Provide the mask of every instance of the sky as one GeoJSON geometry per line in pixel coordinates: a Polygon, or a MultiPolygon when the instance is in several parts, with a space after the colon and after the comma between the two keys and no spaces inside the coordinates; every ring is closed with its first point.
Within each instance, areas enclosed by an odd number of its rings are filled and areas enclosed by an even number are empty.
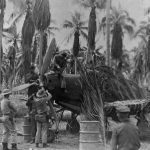
{"type": "MultiPolygon", "coordinates": [[[[50,8],[52,19],[54,19],[56,21],[57,25],[54,25],[62,28],[63,21],[68,18],[70,17],[70,12],[72,12],[75,10],[76,10],[84,14],[83,19],[87,20],[90,12],[90,8],[89,10],[86,10],[81,7],[80,7],[74,3],[77,0],[49,0],[50,2],[50,8]]],[[[150,0],[112,0],[112,6],[119,7],[128,11],[131,17],[132,17],[136,20],[137,24],[137,28],[140,22],[140,21],[145,19],[144,14],[145,9],[149,6],[150,8],[150,0]]],[[[69,44],[63,41],[69,31],[65,30],[61,30],[56,32],[55,31],[55,36],[58,46],[62,47],[61,48],[61,49],[72,48],[73,40],[70,41],[69,44]]],[[[127,49],[130,49],[138,45],[138,40],[132,40],[125,36],[124,40],[124,44],[127,49]]],[[[7,21],[9,16],[13,10],[14,8],[12,4],[13,3],[7,2],[7,5],[5,15],[5,21],[7,21]]],[[[98,42],[97,46],[102,45],[105,47],[106,47],[106,40],[99,35],[97,36],[98,42]]],[[[19,31],[21,29],[23,20],[19,23],[18,28],[19,26],[19,31]]],[[[86,43],[81,38],[82,44],[82,45],[86,45],[86,43]]],[[[100,15],[98,15],[98,18],[101,19],[100,15]]]]}

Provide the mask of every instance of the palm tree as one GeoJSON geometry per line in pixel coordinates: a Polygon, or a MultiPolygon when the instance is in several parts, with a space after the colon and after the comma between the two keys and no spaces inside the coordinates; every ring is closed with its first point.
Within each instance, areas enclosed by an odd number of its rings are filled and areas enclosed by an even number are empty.
{"type": "Polygon", "coordinates": [[[76,2],[85,8],[91,8],[91,11],[89,16],[88,31],[88,45],[87,43],[88,47],[87,58],[87,63],[91,63],[91,62],[93,58],[92,59],[92,54],[95,49],[95,38],[97,30],[96,23],[96,8],[100,9],[104,9],[106,4],[106,0],[83,0],[85,1],[81,0],[77,0],[76,2]]]}
{"type": "Polygon", "coordinates": [[[145,52],[146,48],[144,44],[142,43],[140,43],[140,46],[137,50],[134,57],[134,66],[132,76],[133,79],[140,87],[143,86],[143,82],[146,76],[145,71],[146,73],[145,65],[146,67],[146,54],[145,52]]]}
{"type": "Polygon", "coordinates": [[[140,25],[138,30],[136,31],[135,36],[136,37],[140,37],[142,41],[144,47],[143,51],[144,49],[143,53],[145,53],[144,56],[145,54],[145,58],[144,58],[146,63],[145,64],[145,68],[144,66],[145,70],[145,74],[144,72],[145,76],[149,71],[150,73],[150,19],[147,20],[149,21],[142,21],[140,25]]]}
{"type": "Polygon", "coordinates": [[[3,30],[4,16],[4,12],[6,5],[6,0],[1,0],[0,3],[0,92],[2,88],[2,79],[1,75],[2,65],[1,66],[2,62],[2,34],[3,30]]]}
{"type": "Polygon", "coordinates": [[[87,34],[86,32],[88,28],[86,25],[87,21],[83,21],[82,18],[83,17],[82,14],[76,11],[75,12],[71,14],[71,19],[67,20],[66,19],[63,23],[63,28],[68,29],[70,29],[70,32],[65,39],[67,43],[68,42],[70,41],[70,40],[74,35],[76,31],[79,32],[79,36],[80,35],[85,39],[87,40],[87,34]]]}
{"type": "MultiPolygon", "coordinates": [[[[32,40],[35,32],[35,28],[32,16],[32,11],[31,2],[27,1],[26,0],[27,4],[27,10],[26,15],[22,29],[22,42],[21,46],[22,44],[23,55],[22,55],[24,72],[25,78],[26,76],[26,75],[29,71],[29,69],[31,65],[31,52],[32,40]]],[[[25,79],[26,81],[26,78],[25,79]]]]}
{"type": "Polygon", "coordinates": [[[41,83],[42,81],[42,73],[41,75],[42,71],[43,57],[43,55],[42,57],[43,43],[43,39],[44,31],[49,27],[51,19],[51,15],[49,5],[49,0],[40,0],[42,1],[36,0],[33,11],[33,18],[34,24],[37,30],[39,31],[40,35],[40,49],[39,62],[40,78],[41,83]]]}
{"type": "Polygon", "coordinates": [[[82,20],[82,14],[76,11],[72,14],[71,15],[71,19],[69,20],[65,20],[63,24],[63,28],[67,28],[71,29],[69,35],[67,37],[67,42],[69,42],[69,41],[73,36],[74,35],[73,51],[73,55],[75,60],[75,75],[76,73],[76,58],[79,52],[80,46],[80,40],[79,42],[80,38],[79,40],[80,35],[85,39],[87,40],[87,35],[86,31],[88,30],[88,26],[87,28],[86,25],[87,22],[82,20]]]}
{"type": "MultiPolygon", "coordinates": [[[[123,52],[123,35],[126,33],[128,33],[128,35],[132,35],[134,32],[135,21],[130,17],[128,12],[119,8],[120,9],[116,9],[114,6],[111,11],[112,11],[110,15],[109,21],[110,21],[111,30],[112,36],[111,51],[111,55],[112,59],[116,60],[116,65],[118,64],[122,56],[123,52]]],[[[100,26],[101,29],[105,29],[106,25],[106,17],[103,17],[102,20],[102,22],[100,26]]]]}

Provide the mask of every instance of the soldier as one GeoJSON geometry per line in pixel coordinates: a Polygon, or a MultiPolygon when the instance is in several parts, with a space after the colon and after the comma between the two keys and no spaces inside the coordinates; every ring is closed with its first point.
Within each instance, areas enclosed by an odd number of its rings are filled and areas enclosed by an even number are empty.
{"type": "Polygon", "coordinates": [[[112,150],[139,150],[140,146],[140,137],[138,128],[134,124],[130,122],[129,115],[130,111],[129,107],[125,106],[121,106],[116,108],[117,112],[117,115],[119,119],[121,122],[121,124],[115,128],[112,134],[112,150]]]}
{"type": "Polygon", "coordinates": [[[35,119],[37,122],[37,129],[35,141],[36,145],[36,147],[39,147],[40,139],[40,137],[42,137],[42,141],[43,147],[47,147],[47,137],[48,127],[49,113],[48,100],[50,100],[52,96],[51,95],[51,94],[45,91],[43,87],[42,89],[41,89],[37,92],[35,100],[34,100],[37,112],[36,116],[35,114],[35,119]]]}
{"type": "MultiPolygon", "coordinates": [[[[35,83],[34,85],[31,85],[28,89],[28,100],[26,104],[28,106],[30,118],[31,120],[31,137],[32,135],[31,139],[32,137],[31,141],[31,144],[35,142],[36,127],[35,114],[36,113],[35,108],[33,102],[33,98],[37,91],[38,91],[38,87],[35,83]]],[[[30,68],[30,72],[27,74],[26,78],[26,82],[28,83],[32,83],[37,81],[38,77],[38,75],[35,71],[35,67],[33,64],[30,68]]]]}
{"type": "Polygon", "coordinates": [[[8,139],[11,134],[12,140],[12,150],[17,150],[17,133],[15,128],[15,124],[13,118],[13,117],[16,113],[17,111],[13,104],[9,98],[9,97],[11,93],[9,89],[5,89],[3,92],[3,96],[4,96],[3,100],[1,102],[1,109],[3,117],[3,127],[4,127],[2,140],[3,150],[9,150],[8,147],[8,139]]]}

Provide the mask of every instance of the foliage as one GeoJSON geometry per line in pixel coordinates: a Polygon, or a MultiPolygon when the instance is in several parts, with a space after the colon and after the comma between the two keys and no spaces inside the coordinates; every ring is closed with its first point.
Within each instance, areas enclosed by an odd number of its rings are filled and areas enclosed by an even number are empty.
{"type": "Polygon", "coordinates": [[[6,5],[6,0],[1,0],[0,3],[0,9],[5,9],[6,5]]]}
{"type": "Polygon", "coordinates": [[[95,10],[96,8],[103,9],[105,8],[106,2],[105,0],[84,0],[86,1],[77,0],[76,2],[78,3],[85,8],[91,8],[91,11],[89,16],[88,31],[88,45],[87,60],[86,60],[88,64],[92,61],[92,53],[95,49],[95,38],[97,30],[96,23],[96,14],[95,10]]]}
{"type": "Polygon", "coordinates": [[[117,60],[121,58],[123,53],[122,46],[123,48],[122,33],[122,29],[120,25],[121,24],[116,24],[113,31],[113,34],[111,48],[111,55],[113,59],[117,60]]]}
{"type": "Polygon", "coordinates": [[[88,29],[88,47],[90,51],[96,50],[95,49],[95,43],[96,29],[97,29],[96,24],[96,16],[95,7],[92,7],[89,18],[88,29]]]}
{"type": "Polygon", "coordinates": [[[97,77],[95,69],[93,67],[92,73],[93,71],[92,77],[91,74],[78,62],[80,67],[79,71],[80,73],[83,91],[83,95],[84,101],[82,105],[82,112],[86,117],[87,120],[98,120],[99,122],[99,127],[101,134],[103,142],[103,143],[106,147],[105,130],[104,116],[104,112],[103,101],[101,95],[101,91],[98,84],[98,77],[97,77]]]}
{"type": "Polygon", "coordinates": [[[77,3],[84,7],[85,8],[87,8],[96,7],[100,9],[104,9],[106,6],[106,0],[83,0],[85,1],[81,0],[76,0],[76,4],[77,3]]]}
{"type": "MultiPolygon", "coordinates": [[[[121,8],[117,9],[114,6],[111,11],[110,17],[109,19],[111,27],[111,33],[113,34],[111,48],[111,52],[112,58],[116,60],[120,60],[122,56],[123,52],[123,36],[126,31],[128,34],[129,35],[133,35],[134,31],[135,21],[130,17],[128,12],[125,10],[119,9],[121,8]]],[[[102,18],[102,21],[99,28],[101,30],[106,28],[106,16],[102,18]]]]}
{"type": "Polygon", "coordinates": [[[142,72],[146,75],[150,70],[150,22],[149,20],[147,21],[142,21],[140,25],[138,30],[136,32],[134,36],[135,37],[140,37],[143,42],[143,45],[144,43],[142,50],[143,48],[143,53],[145,53],[144,56],[145,56],[143,61],[145,61],[145,67],[144,65],[145,71],[146,72],[142,72]]]}
{"type": "Polygon", "coordinates": [[[50,63],[56,51],[56,42],[55,38],[53,38],[46,53],[44,58],[43,63],[41,70],[41,74],[44,75],[45,72],[46,74],[46,70],[47,72],[49,65],[50,67],[50,63]]]}
{"type": "Polygon", "coordinates": [[[44,33],[43,38],[43,45],[42,56],[44,57],[46,53],[47,47],[47,33],[44,33]]]}
{"type": "Polygon", "coordinates": [[[79,51],[80,47],[79,40],[79,32],[77,30],[74,34],[74,38],[73,49],[73,56],[76,57],[78,56],[79,51]]]}
{"type": "Polygon", "coordinates": [[[23,56],[22,60],[23,58],[22,62],[23,62],[24,75],[26,75],[29,71],[29,70],[31,63],[31,49],[32,41],[34,34],[35,30],[34,23],[32,19],[32,12],[31,8],[30,3],[27,3],[27,11],[24,23],[22,29],[22,47],[23,53],[22,58],[23,56]]]}
{"type": "Polygon", "coordinates": [[[88,28],[87,26],[86,28],[86,25],[87,21],[82,21],[82,16],[83,18],[82,14],[76,11],[72,14],[71,15],[71,19],[65,20],[63,24],[63,28],[70,29],[71,29],[69,34],[66,38],[66,40],[65,38],[66,42],[69,42],[71,38],[74,34],[77,30],[79,32],[79,36],[80,34],[83,38],[87,39],[87,35],[86,32],[88,28]]]}
{"type": "Polygon", "coordinates": [[[42,31],[42,30],[44,31],[50,24],[50,19],[51,17],[49,5],[49,0],[36,0],[35,5],[33,11],[33,20],[35,25],[37,29],[37,30],[42,31]]]}

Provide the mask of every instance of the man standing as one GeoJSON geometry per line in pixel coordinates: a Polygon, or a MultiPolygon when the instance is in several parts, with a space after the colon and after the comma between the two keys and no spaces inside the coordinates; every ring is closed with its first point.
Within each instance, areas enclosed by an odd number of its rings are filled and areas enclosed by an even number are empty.
{"type": "Polygon", "coordinates": [[[4,96],[3,100],[1,102],[1,109],[3,117],[3,127],[4,127],[3,131],[3,135],[2,140],[3,150],[9,150],[8,147],[8,140],[10,135],[11,135],[12,141],[11,140],[12,146],[12,150],[17,150],[17,133],[15,128],[15,124],[13,118],[13,117],[16,113],[17,111],[13,104],[10,100],[9,97],[11,93],[9,89],[5,89],[3,92],[3,96],[4,96]]]}
{"type": "Polygon", "coordinates": [[[49,110],[49,108],[47,104],[47,103],[51,98],[52,97],[50,93],[46,92],[43,88],[41,89],[37,92],[35,100],[34,100],[35,102],[37,113],[35,117],[35,118],[37,122],[37,129],[35,143],[36,143],[36,147],[39,147],[40,139],[42,136],[42,141],[43,147],[47,147],[47,138],[48,126],[48,122],[49,118],[48,117],[50,108],[49,110]]]}
{"type": "MultiPolygon", "coordinates": [[[[31,121],[31,135],[32,137],[31,144],[35,142],[36,126],[35,115],[36,111],[34,106],[33,99],[34,96],[38,90],[38,86],[35,84],[31,85],[28,89],[28,100],[26,104],[29,110],[29,113],[31,121]]],[[[26,78],[26,82],[28,83],[32,83],[37,81],[38,77],[38,75],[35,71],[35,67],[33,64],[30,68],[30,72],[27,74],[26,78]]]]}
{"type": "Polygon", "coordinates": [[[121,124],[115,128],[112,134],[112,150],[139,150],[140,146],[140,137],[138,128],[134,124],[130,122],[129,117],[130,110],[129,107],[125,106],[121,106],[116,108],[117,114],[118,117],[121,122],[121,124]]]}

